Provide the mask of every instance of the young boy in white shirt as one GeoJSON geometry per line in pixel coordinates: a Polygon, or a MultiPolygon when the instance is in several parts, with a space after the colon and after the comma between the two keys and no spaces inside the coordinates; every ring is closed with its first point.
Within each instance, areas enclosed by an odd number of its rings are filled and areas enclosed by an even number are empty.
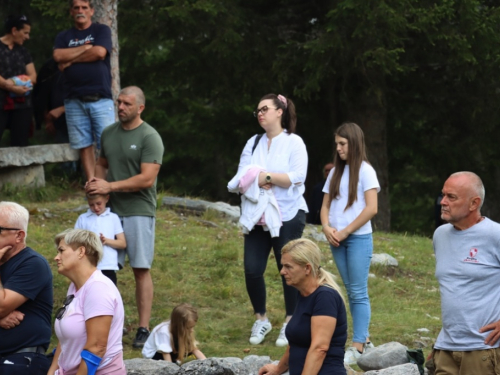
{"type": "Polygon", "coordinates": [[[106,205],[109,199],[109,195],[91,194],[86,195],[89,206],[89,210],[85,213],[80,215],[75,224],[75,229],[83,229],[91,231],[99,235],[103,245],[103,257],[97,267],[102,273],[113,281],[116,286],[117,282],[116,271],[119,270],[117,250],[124,250],[126,247],[126,241],[121,222],[118,216],[109,209],[106,205]]]}

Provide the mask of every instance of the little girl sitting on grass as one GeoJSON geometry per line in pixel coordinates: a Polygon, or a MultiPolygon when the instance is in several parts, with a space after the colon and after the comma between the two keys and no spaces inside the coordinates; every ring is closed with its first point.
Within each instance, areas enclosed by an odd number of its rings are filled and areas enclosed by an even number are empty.
{"type": "Polygon", "coordinates": [[[150,358],[156,360],[165,360],[180,364],[188,358],[193,356],[197,359],[206,359],[205,355],[197,348],[197,344],[194,333],[194,328],[198,319],[198,315],[196,309],[191,305],[187,303],[182,303],[174,308],[171,314],[170,320],[157,325],[152,331],[143,347],[142,353],[145,358],[150,358]]]}

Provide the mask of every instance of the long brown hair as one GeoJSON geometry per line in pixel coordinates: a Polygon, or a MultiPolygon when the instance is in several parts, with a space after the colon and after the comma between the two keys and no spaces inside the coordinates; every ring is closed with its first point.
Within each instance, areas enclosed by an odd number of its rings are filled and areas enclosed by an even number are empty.
{"type": "Polygon", "coordinates": [[[348,201],[344,211],[351,207],[357,199],[357,187],[359,180],[359,171],[363,161],[369,162],[366,155],[366,150],[363,131],[357,124],[348,122],[343,124],[336,129],[333,135],[348,139],[348,147],[347,160],[341,160],[335,147],[334,156],[334,171],[331,180],[329,190],[329,203],[340,195],[340,183],[346,164],[349,164],[349,188],[348,201]]]}
{"type": "Polygon", "coordinates": [[[189,329],[188,327],[189,323],[196,323],[198,319],[198,315],[196,309],[191,305],[187,303],[182,303],[174,308],[171,314],[170,325],[171,341],[171,345],[174,353],[177,353],[178,360],[182,361],[192,352],[197,349],[196,346],[196,342],[194,333],[194,329],[189,329]]]}

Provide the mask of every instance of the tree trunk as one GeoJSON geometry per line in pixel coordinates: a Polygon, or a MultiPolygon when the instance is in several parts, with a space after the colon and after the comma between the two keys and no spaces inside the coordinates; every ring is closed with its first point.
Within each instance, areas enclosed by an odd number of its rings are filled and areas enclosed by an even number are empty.
{"type": "Polygon", "coordinates": [[[378,214],[373,218],[372,222],[374,229],[384,231],[390,231],[391,209],[390,211],[389,188],[388,163],[387,142],[386,130],[387,112],[385,98],[385,94],[381,88],[361,88],[348,106],[348,114],[347,119],[356,122],[364,131],[368,157],[370,162],[376,171],[381,189],[378,195],[378,214]]]}
{"type": "Polygon", "coordinates": [[[107,25],[111,28],[112,36],[112,43],[113,47],[111,57],[112,92],[115,101],[120,91],[119,59],[118,29],[118,22],[117,18],[118,10],[118,0],[101,0],[94,2],[94,6],[95,12],[93,17],[93,21],[107,25]]]}

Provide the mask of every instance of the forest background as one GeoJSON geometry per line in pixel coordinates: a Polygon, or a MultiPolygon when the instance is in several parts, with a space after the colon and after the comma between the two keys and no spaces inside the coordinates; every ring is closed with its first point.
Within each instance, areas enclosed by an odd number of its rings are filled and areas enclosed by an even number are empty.
{"type": "MultiPolygon", "coordinates": [[[[431,234],[434,227],[434,203],[448,175],[459,170],[475,171],[483,180],[487,193],[483,214],[500,222],[500,126],[500,21],[500,6],[493,0],[277,0],[272,2],[260,0],[100,0],[95,4],[106,11],[118,35],[120,86],[138,85],[145,91],[147,102],[143,118],[159,131],[165,144],[165,153],[158,186],[176,195],[187,195],[238,203],[238,197],[227,192],[227,181],[235,174],[241,150],[249,137],[262,131],[252,114],[260,98],[271,91],[293,98],[298,112],[298,133],[305,141],[310,156],[306,196],[322,178],[322,166],[333,159],[333,130],[344,121],[356,121],[364,130],[368,146],[368,156],[377,171],[382,189],[379,195],[379,213],[373,223],[378,230],[431,234]]],[[[72,26],[67,0],[3,0],[0,4],[0,16],[3,20],[10,13],[25,13],[32,22],[31,40],[25,43],[39,69],[51,55],[56,33],[72,26]]]]}

